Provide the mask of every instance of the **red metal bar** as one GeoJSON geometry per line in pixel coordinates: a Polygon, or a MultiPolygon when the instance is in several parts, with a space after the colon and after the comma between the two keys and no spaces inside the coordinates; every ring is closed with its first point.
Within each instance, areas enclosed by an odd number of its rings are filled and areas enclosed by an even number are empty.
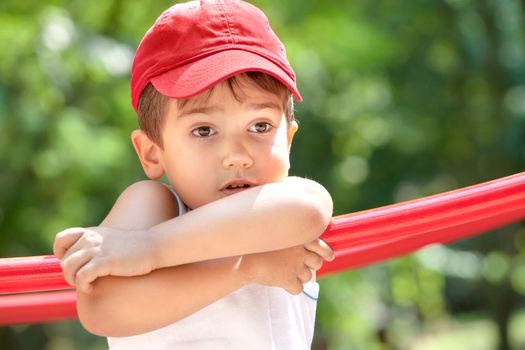
{"type": "Polygon", "coordinates": [[[61,267],[57,258],[53,256],[36,256],[34,257],[12,258],[6,258],[0,259],[0,294],[20,293],[41,291],[71,289],[72,287],[64,280],[61,267]]]}
{"type": "Polygon", "coordinates": [[[0,297],[0,325],[8,325],[28,323],[40,323],[64,320],[77,318],[76,303],[76,292],[71,290],[69,291],[62,291],[32,294],[27,294],[9,295],[0,297]]]}
{"type": "MultiPolygon", "coordinates": [[[[334,249],[337,258],[332,263],[325,263],[317,276],[321,276],[366,265],[413,252],[426,245],[436,243],[446,243],[496,228],[525,218],[525,172],[512,176],[473,186],[425,198],[384,207],[336,217],[321,237],[334,249]]],[[[67,284],[63,281],[58,260],[52,256],[12,259],[0,259],[0,291],[18,292],[34,290],[66,288],[67,284]],[[32,267],[45,266],[39,273],[49,274],[46,278],[35,277],[32,267]],[[19,271],[18,266],[24,267],[19,271]]],[[[20,310],[31,310],[34,299],[25,299],[21,296],[0,296],[0,314],[5,323],[0,320],[0,324],[31,323],[45,313],[47,308],[52,311],[56,302],[70,312],[66,314],[70,318],[75,307],[74,294],[65,294],[63,300],[58,293],[57,298],[46,304],[39,304],[38,311],[20,316],[16,307],[10,307],[10,301],[16,301],[20,310]]],[[[35,294],[35,298],[43,294],[35,294]]]]}
{"type": "Polygon", "coordinates": [[[322,236],[335,252],[336,258],[333,262],[324,264],[318,275],[323,275],[366,265],[413,252],[426,245],[437,243],[447,243],[491,230],[525,218],[525,173],[520,173],[515,175],[449,192],[416,200],[336,217],[322,236]]]}

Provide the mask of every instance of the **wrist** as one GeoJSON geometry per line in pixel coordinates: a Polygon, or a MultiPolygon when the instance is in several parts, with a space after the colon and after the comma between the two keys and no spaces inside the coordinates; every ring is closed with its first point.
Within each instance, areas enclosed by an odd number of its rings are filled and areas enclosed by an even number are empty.
{"type": "Polygon", "coordinates": [[[140,234],[144,236],[144,241],[148,248],[149,254],[148,253],[149,262],[152,271],[160,268],[167,267],[163,262],[163,256],[161,240],[157,233],[150,229],[140,230],[140,234]]]}
{"type": "Polygon", "coordinates": [[[235,257],[236,261],[234,266],[235,272],[241,286],[244,286],[253,283],[252,263],[251,262],[250,255],[242,255],[244,256],[235,257]]]}

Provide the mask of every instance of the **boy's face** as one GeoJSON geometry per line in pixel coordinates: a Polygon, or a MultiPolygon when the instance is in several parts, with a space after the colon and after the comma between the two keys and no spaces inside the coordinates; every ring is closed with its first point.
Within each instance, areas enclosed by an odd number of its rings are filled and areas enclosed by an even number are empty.
{"type": "Polygon", "coordinates": [[[297,127],[297,123],[287,123],[283,108],[282,98],[273,93],[265,91],[243,76],[237,80],[241,84],[236,90],[240,95],[241,102],[236,100],[226,81],[217,85],[208,97],[201,95],[191,98],[181,110],[176,100],[170,100],[162,129],[163,148],[159,150],[159,161],[170,182],[183,201],[191,208],[195,208],[250,187],[283,180],[287,176],[289,167],[289,152],[292,139],[297,127]]]}

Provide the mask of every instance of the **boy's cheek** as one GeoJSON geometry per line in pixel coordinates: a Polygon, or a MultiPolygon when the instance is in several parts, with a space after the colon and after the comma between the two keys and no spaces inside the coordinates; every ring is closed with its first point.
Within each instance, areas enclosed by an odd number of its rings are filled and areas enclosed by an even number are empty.
{"type": "Polygon", "coordinates": [[[281,160],[278,165],[274,166],[269,173],[270,178],[266,181],[264,181],[268,183],[271,182],[279,182],[284,180],[288,175],[290,164],[288,157],[282,159],[281,160]]]}

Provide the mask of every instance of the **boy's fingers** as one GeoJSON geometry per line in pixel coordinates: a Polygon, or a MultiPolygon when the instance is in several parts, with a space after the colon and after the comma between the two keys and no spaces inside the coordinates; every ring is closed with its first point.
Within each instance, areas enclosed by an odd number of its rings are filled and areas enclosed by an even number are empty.
{"type": "Polygon", "coordinates": [[[335,257],[333,250],[329,247],[327,243],[320,239],[317,239],[313,241],[308,243],[304,244],[305,249],[306,249],[317,254],[327,261],[332,261],[335,257]]]}
{"type": "Polygon", "coordinates": [[[81,237],[84,232],[84,228],[75,227],[73,228],[69,228],[58,233],[55,238],[53,246],[53,250],[54,254],[57,258],[62,259],[67,250],[81,237]]]}
{"type": "Polygon", "coordinates": [[[85,293],[89,293],[93,290],[92,283],[97,279],[95,278],[101,277],[107,275],[107,273],[104,269],[100,264],[95,264],[93,260],[84,265],[78,272],[76,276],[77,286],[76,284],[77,289],[85,293]]]}
{"type": "Polygon", "coordinates": [[[298,274],[298,277],[299,279],[303,284],[306,283],[312,279],[312,271],[308,268],[305,267],[305,268],[301,270],[298,274]]]}
{"type": "Polygon", "coordinates": [[[76,284],[76,277],[77,273],[82,267],[84,265],[93,257],[88,251],[84,250],[80,250],[75,252],[62,261],[62,267],[64,275],[64,278],[70,285],[75,286],[76,284]]]}
{"type": "Polygon", "coordinates": [[[96,248],[101,244],[101,237],[95,232],[84,229],[80,237],[71,245],[67,249],[62,258],[62,261],[66,259],[71,255],[78,251],[96,248]]]}
{"type": "Polygon", "coordinates": [[[321,267],[323,263],[323,258],[319,255],[315,253],[311,252],[308,251],[307,255],[305,258],[305,262],[304,262],[307,267],[315,271],[319,270],[321,267]]]}

